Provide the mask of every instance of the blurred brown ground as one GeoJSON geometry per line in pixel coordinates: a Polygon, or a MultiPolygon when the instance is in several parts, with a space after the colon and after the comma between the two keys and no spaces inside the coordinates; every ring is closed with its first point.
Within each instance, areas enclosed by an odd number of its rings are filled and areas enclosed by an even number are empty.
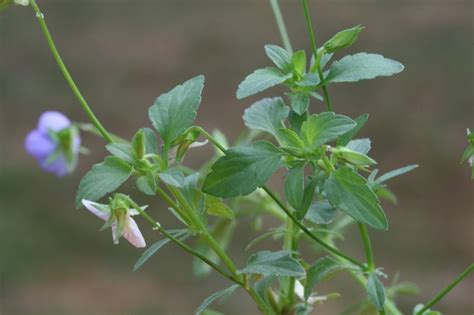
{"type": "MultiPolygon", "coordinates": [[[[401,279],[416,281],[422,290],[419,297],[403,298],[400,303],[408,315],[413,305],[430,298],[473,260],[474,186],[467,166],[458,164],[466,144],[465,129],[474,126],[473,2],[457,0],[359,0],[311,0],[320,42],[339,30],[358,24],[367,26],[351,52],[376,52],[405,63],[406,70],[396,77],[330,87],[336,110],[353,116],[367,112],[372,115],[361,136],[372,138],[372,155],[384,171],[411,163],[422,165],[415,172],[393,181],[391,187],[399,195],[399,206],[386,205],[392,229],[387,233],[372,233],[377,263],[392,275],[400,270],[401,279]]],[[[84,142],[94,153],[81,159],[79,168],[74,175],[62,180],[41,172],[23,150],[23,137],[33,128],[40,113],[47,109],[59,110],[79,121],[85,118],[54,63],[30,8],[15,7],[0,15],[0,313],[5,315],[78,314],[191,314],[205,297],[229,284],[217,276],[206,279],[193,279],[190,258],[172,245],[164,249],[136,274],[131,272],[132,267],[140,253],[125,243],[113,247],[109,232],[97,233],[101,223],[84,211],[74,211],[73,200],[78,181],[92,164],[101,160],[105,153],[100,140],[85,135],[84,142]]],[[[259,97],[238,101],[234,97],[237,85],[251,70],[270,64],[263,53],[263,44],[280,42],[270,8],[265,0],[186,0],[81,1],[39,0],[58,46],[78,84],[98,115],[112,131],[129,138],[137,128],[149,124],[146,111],[157,95],[197,74],[206,74],[206,89],[197,122],[208,129],[220,128],[233,140],[243,125],[240,118],[244,109],[259,97]]],[[[470,278],[436,307],[448,315],[473,314],[474,277],[470,278]]],[[[340,275],[335,282],[322,286],[321,293],[339,290],[347,297],[318,306],[317,314],[340,314],[343,305],[364,294],[358,288],[346,285],[350,278],[340,275]]],[[[282,9],[295,48],[310,50],[298,1],[282,1],[282,9]]],[[[232,245],[231,255],[242,265],[248,255],[242,249],[254,236],[244,220],[232,245]]],[[[248,296],[239,293],[219,308],[227,314],[254,314],[255,310],[248,296]]],[[[360,240],[350,232],[343,247],[362,258],[360,240]]],[[[196,150],[186,162],[196,167],[211,155],[210,148],[196,150]]],[[[160,201],[146,200],[155,215],[165,222],[171,222],[160,201]]],[[[149,244],[157,235],[146,233],[149,244]]],[[[322,105],[314,103],[314,110],[322,110],[322,105]]]]}

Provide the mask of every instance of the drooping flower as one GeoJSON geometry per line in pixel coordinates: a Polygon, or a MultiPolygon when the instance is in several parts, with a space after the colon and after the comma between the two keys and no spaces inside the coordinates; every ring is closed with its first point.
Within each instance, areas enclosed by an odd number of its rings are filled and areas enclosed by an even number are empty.
{"type": "Polygon", "coordinates": [[[41,168],[48,172],[53,173],[60,177],[72,172],[75,168],[77,163],[77,159],[80,149],[80,137],[77,129],[66,116],[59,112],[51,111],[47,111],[40,116],[37,128],[29,133],[25,140],[25,149],[31,156],[35,157],[41,168]]]}
{"type": "MultiPolygon", "coordinates": [[[[122,207],[112,209],[109,205],[100,204],[87,200],[83,199],[82,202],[85,207],[92,213],[106,222],[103,228],[111,227],[113,240],[114,244],[118,244],[119,240],[122,236],[130,242],[134,246],[138,248],[146,247],[146,243],[135,220],[131,217],[140,213],[134,209],[130,209],[122,207]]],[[[146,207],[142,207],[143,211],[146,207]]]]}

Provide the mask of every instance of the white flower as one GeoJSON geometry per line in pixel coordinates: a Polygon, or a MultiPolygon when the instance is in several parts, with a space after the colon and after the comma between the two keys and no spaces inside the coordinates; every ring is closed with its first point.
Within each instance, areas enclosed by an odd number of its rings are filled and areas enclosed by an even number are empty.
{"type": "MultiPolygon", "coordinates": [[[[124,227],[121,235],[117,235],[117,230],[118,222],[115,216],[112,218],[113,222],[111,226],[114,244],[118,244],[120,236],[122,236],[130,242],[134,246],[138,248],[142,248],[146,246],[145,241],[135,221],[132,216],[139,214],[135,209],[127,209],[124,219],[123,225],[124,227]]],[[[104,205],[100,204],[87,200],[83,199],[82,202],[85,207],[91,212],[98,217],[107,222],[111,217],[112,213],[108,205],[104,205]]],[[[146,207],[142,207],[143,211],[146,207]]]]}
{"type": "MultiPolygon", "coordinates": [[[[298,298],[302,301],[304,302],[305,301],[304,294],[304,287],[299,280],[296,280],[295,283],[295,293],[298,298]]],[[[324,296],[317,296],[312,294],[308,299],[308,303],[309,305],[313,305],[314,303],[319,302],[326,301],[328,297],[324,296]]]]}
{"type": "Polygon", "coordinates": [[[18,5],[27,6],[29,5],[29,0],[14,0],[14,3],[18,5]]]}

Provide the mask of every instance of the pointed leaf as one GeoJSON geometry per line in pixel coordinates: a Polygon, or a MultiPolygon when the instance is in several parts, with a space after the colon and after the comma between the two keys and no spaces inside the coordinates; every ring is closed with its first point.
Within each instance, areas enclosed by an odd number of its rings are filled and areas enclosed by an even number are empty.
{"type": "Polygon", "coordinates": [[[353,120],[346,116],[336,114],[332,112],[324,112],[318,115],[314,114],[308,117],[307,121],[302,124],[301,131],[307,144],[311,146],[319,146],[323,144],[337,139],[337,138],[356,126],[356,124],[353,120]]]}
{"type": "Polygon", "coordinates": [[[368,114],[364,114],[355,118],[356,126],[341,136],[340,137],[337,141],[337,145],[342,146],[343,146],[347,145],[350,141],[360,130],[365,124],[369,117],[369,115],[368,114]]]}
{"type": "Polygon", "coordinates": [[[189,80],[166,93],[159,96],[149,110],[149,118],[165,143],[170,144],[176,138],[184,132],[187,128],[191,127],[195,119],[197,110],[201,101],[201,95],[204,85],[204,76],[200,75],[189,80]]]}
{"type": "Polygon", "coordinates": [[[266,44],[265,49],[267,55],[279,69],[283,71],[284,73],[288,73],[291,69],[291,61],[292,57],[290,53],[283,48],[276,45],[267,45],[266,44]]]}
{"type": "Polygon", "coordinates": [[[122,143],[110,143],[112,144],[107,144],[106,147],[107,151],[108,151],[115,156],[129,163],[133,163],[134,161],[131,145],[130,144],[122,143]]]}
{"type": "Polygon", "coordinates": [[[371,140],[367,138],[363,138],[365,139],[356,139],[349,141],[349,142],[346,146],[347,148],[358,152],[363,154],[367,154],[371,149],[371,140]]]}
{"type": "Polygon", "coordinates": [[[316,224],[328,224],[332,222],[336,215],[337,209],[332,206],[326,201],[320,201],[312,204],[309,209],[305,217],[305,219],[310,221],[316,224]]]}
{"type": "Polygon", "coordinates": [[[200,315],[210,304],[219,299],[222,303],[222,300],[232,295],[239,286],[240,285],[236,284],[228,288],[217,292],[213,294],[204,300],[195,313],[196,315],[200,315]]]}
{"type": "Polygon", "coordinates": [[[328,200],[331,205],[345,212],[354,218],[357,222],[365,223],[376,229],[388,230],[388,223],[385,214],[379,203],[377,196],[370,188],[363,177],[356,173],[349,166],[344,166],[332,172],[324,185],[328,200]]]}
{"type": "Polygon", "coordinates": [[[411,171],[417,168],[419,166],[415,164],[412,165],[410,165],[397,169],[393,170],[377,178],[375,181],[376,184],[381,184],[392,178],[402,175],[411,171]]]}
{"type": "Polygon", "coordinates": [[[260,141],[248,146],[243,146],[231,148],[226,151],[226,155],[218,159],[212,167],[212,171],[206,178],[203,187],[204,192],[211,195],[224,198],[229,198],[241,195],[246,195],[252,192],[258,187],[263,186],[276,170],[281,167],[281,153],[270,142],[260,141]]]}
{"type": "Polygon", "coordinates": [[[212,215],[226,218],[230,219],[234,219],[235,215],[231,208],[224,203],[221,199],[210,195],[207,195],[205,199],[205,206],[209,215],[212,215]]]}
{"type": "Polygon", "coordinates": [[[297,92],[299,93],[292,93],[289,95],[290,99],[291,107],[295,113],[296,112],[299,116],[300,115],[306,112],[310,103],[309,95],[307,93],[301,92],[297,92]]]}
{"type": "Polygon", "coordinates": [[[379,311],[384,309],[385,299],[385,290],[383,285],[376,274],[374,273],[370,273],[368,278],[367,287],[367,291],[369,298],[371,302],[379,311]]]}
{"type": "Polygon", "coordinates": [[[238,271],[239,274],[260,274],[264,276],[274,275],[277,276],[284,276],[297,277],[305,275],[305,271],[298,261],[292,257],[290,252],[281,250],[274,252],[266,251],[262,251],[255,254],[250,257],[246,267],[238,271]]]}
{"type": "Polygon", "coordinates": [[[355,82],[366,79],[373,79],[382,76],[390,76],[401,72],[405,68],[402,64],[396,61],[389,59],[377,54],[359,53],[358,54],[346,56],[340,60],[335,62],[331,65],[329,73],[323,82],[326,84],[330,83],[349,82],[355,82]]]}
{"type": "Polygon", "coordinates": [[[288,79],[292,77],[292,73],[284,74],[277,69],[273,68],[266,68],[262,69],[258,69],[251,74],[246,77],[240,84],[237,91],[236,95],[238,99],[241,99],[258,93],[276,85],[280,84],[284,82],[288,79]]]}
{"type": "Polygon", "coordinates": [[[304,169],[305,163],[300,163],[289,170],[285,178],[284,187],[284,191],[287,202],[296,210],[299,210],[301,207],[303,202],[304,186],[304,169]]]}
{"type": "Polygon", "coordinates": [[[258,101],[245,110],[243,117],[245,124],[248,128],[267,132],[278,138],[278,130],[283,127],[282,121],[288,117],[289,109],[283,102],[282,98],[267,98],[260,101],[258,101]]]}

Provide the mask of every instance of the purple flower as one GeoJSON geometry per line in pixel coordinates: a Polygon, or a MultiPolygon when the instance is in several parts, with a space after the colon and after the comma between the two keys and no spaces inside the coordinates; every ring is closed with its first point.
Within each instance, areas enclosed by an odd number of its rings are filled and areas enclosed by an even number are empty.
{"type": "MultiPolygon", "coordinates": [[[[121,236],[128,240],[132,245],[138,248],[146,247],[145,241],[135,221],[131,216],[139,214],[135,209],[123,209],[126,211],[120,215],[111,210],[109,206],[83,199],[82,203],[88,210],[101,219],[109,223],[112,230],[112,235],[114,244],[118,244],[121,236]],[[117,232],[118,226],[122,226],[122,230],[117,232]]],[[[146,207],[142,207],[143,211],[146,207]]]]}
{"type": "Polygon", "coordinates": [[[76,127],[73,126],[71,122],[66,116],[59,112],[51,111],[47,111],[40,116],[37,128],[29,133],[25,140],[25,150],[36,159],[42,169],[55,174],[60,177],[64,176],[73,171],[77,163],[77,158],[80,148],[80,137],[76,127]]]}

